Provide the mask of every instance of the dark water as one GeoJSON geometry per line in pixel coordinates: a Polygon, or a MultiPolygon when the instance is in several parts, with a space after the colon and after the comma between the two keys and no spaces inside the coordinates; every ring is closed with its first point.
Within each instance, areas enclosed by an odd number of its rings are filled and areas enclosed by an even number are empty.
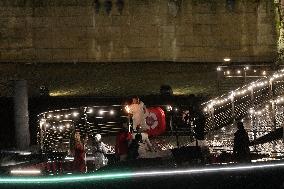
{"type": "Polygon", "coordinates": [[[167,84],[172,87],[174,94],[182,95],[195,94],[202,94],[211,95],[216,93],[216,64],[181,63],[165,62],[139,63],[134,62],[132,63],[79,63],[75,64],[71,63],[62,63],[28,64],[20,63],[16,64],[12,63],[4,64],[0,64],[0,71],[2,83],[1,87],[2,89],[0,94],[6,96],[11,96],[11,84],[8,80],[19,79],[24,79],[28,80],[29,86],[29,93],[33,96],[39,94],[39,88],[42,84],[48,87],[51,95],[55,96],[86,95],[102,95],[106,96],[140,95],[155,94],[159,93],[160,85],[167,84]]]}

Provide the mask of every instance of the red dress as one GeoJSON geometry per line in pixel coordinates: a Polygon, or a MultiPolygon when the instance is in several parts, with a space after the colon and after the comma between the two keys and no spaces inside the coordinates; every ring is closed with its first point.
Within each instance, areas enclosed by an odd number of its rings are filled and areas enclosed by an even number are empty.
{"type": "Polygon", "coordinates": [[[86,168],[85,161],[85,155],[84,148],[82,144],[79,143],[75,145],[75,152],[73,166],[73,170],[76,172],[85,172],[86,168]]]}
{"type": "Polygon", "coordinates": [[[121,133],[120,131],[116,137],[116,140],[115,151],[118,156],[123,155],[127,155],[128,151],[128,142],[131,141],[132,137],[131,133],[126,131],[121,131],[121,133]]]}

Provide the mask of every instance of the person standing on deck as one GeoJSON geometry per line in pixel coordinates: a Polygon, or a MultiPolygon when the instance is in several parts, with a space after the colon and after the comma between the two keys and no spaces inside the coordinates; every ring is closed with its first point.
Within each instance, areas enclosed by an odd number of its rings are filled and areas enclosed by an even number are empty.
{"type": "Polygon", "coordinates": [[[146,111],[146,107],[142,101],[137,97],[133,97],[132,99],[132,103],[129,107],[129,112],[132,117],[133,123],[133,130],[136,131],[138,125],[143,130],[147,130],[148,128],[148,126],[146,124],[145,116],[147,109],[146,111]]]}
{"type": "Polygon", "coordinates": [[[74,158],[73,167],[74,171],[83,173],[84,172],[86,171],[85,154],[84,144],[81,141],[80,133],[77,131],[75,132],[75,136],[74,153],[74,158]]]}
{"type": "Polygon", "coordinates": [[[239,162],[249,162],[251,161],[250,156],[250,151],[249,146],[250,142],[249,139],[248,134],[244,128],[243,123],[241,122],[237,122],[237,127],[239,129],[235,132],[234,137],[234,144],[233,153],[238,163],[239,162]]]}

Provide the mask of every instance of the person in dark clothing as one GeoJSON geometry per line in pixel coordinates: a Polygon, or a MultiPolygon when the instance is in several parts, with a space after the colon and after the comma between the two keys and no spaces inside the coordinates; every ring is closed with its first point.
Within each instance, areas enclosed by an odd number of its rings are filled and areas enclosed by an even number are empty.
{"type": "Polygon", "coordinates": [[[249,140],[248,134],[244,128],[243,124],[242,122],[238,122],[237,125],[238,130],[235,132],[234,137],[234,145],[233,152],[235,159],[236,157],[237,162],[250,162],[250,152],[249,145],[250,141],[249,140]]]}
{"type": "Polygon", "coordinates": [[[129,146],[128,153],[128,160],[133,160],[138,158],[139,154],[138,152],[139,146],[140,141],[142,141],[142,135],[139,133],[137,133],[129,146]]]}

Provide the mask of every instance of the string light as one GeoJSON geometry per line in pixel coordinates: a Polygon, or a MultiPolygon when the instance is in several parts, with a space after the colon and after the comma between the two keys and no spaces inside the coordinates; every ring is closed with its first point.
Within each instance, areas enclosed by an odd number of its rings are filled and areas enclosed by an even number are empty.
{"type": "Polygon", "coordinates": [[[93,113],[93,109],[92,108],[88,108],[88,111],[86,113],[90,114],[93,113]]]}
{"type": "Polygon", "coordinates": [[[75,117],[76,117],[80,114],[78,112],[74,112],[71,114],[75,117]]]}
{"type": "MultiPolygon", "coordinates": [[[[251,105],[251,95],[253,95],[255,103],[259,104],[262,102],[261,98],[269,98],[269,94],[268,91],[269,87],[274,80],[276,84],[278,79],[284,76],[282,69],[281,72],[276,72],[271,76],[256,82],[253,82],[240,88],[230,92],[228,95],[223,95],[207,102],[202,104],[204,106],[203,111],[207,114],[209,114],[211,109],[219,113],[214,112],[214,124],[212,118],[208,115],[206,123],[206,129],[208,130],[213,129],[212,126],[219,127],[222,125],[228,124],[230,119],[227,118],[232,116],[230,112],[232,108],[232,101],[235,105],[235,113],[237,116],[244,115],[247,113],[246,107],[248,110],[251,105]],[[264,90],[268,90],[266,93],[263,93],[264,90]],[[245,102],[244,99],[248,99],[245,102]]],[[[278,88],[275,88],[275,91],[284,90],[282,83],[278,88]]],[[[282,100],[278,100],[277,103],[278,103],[282,100]]],[[[260,112],[256,112],[259,114],[260,112]]]]}

